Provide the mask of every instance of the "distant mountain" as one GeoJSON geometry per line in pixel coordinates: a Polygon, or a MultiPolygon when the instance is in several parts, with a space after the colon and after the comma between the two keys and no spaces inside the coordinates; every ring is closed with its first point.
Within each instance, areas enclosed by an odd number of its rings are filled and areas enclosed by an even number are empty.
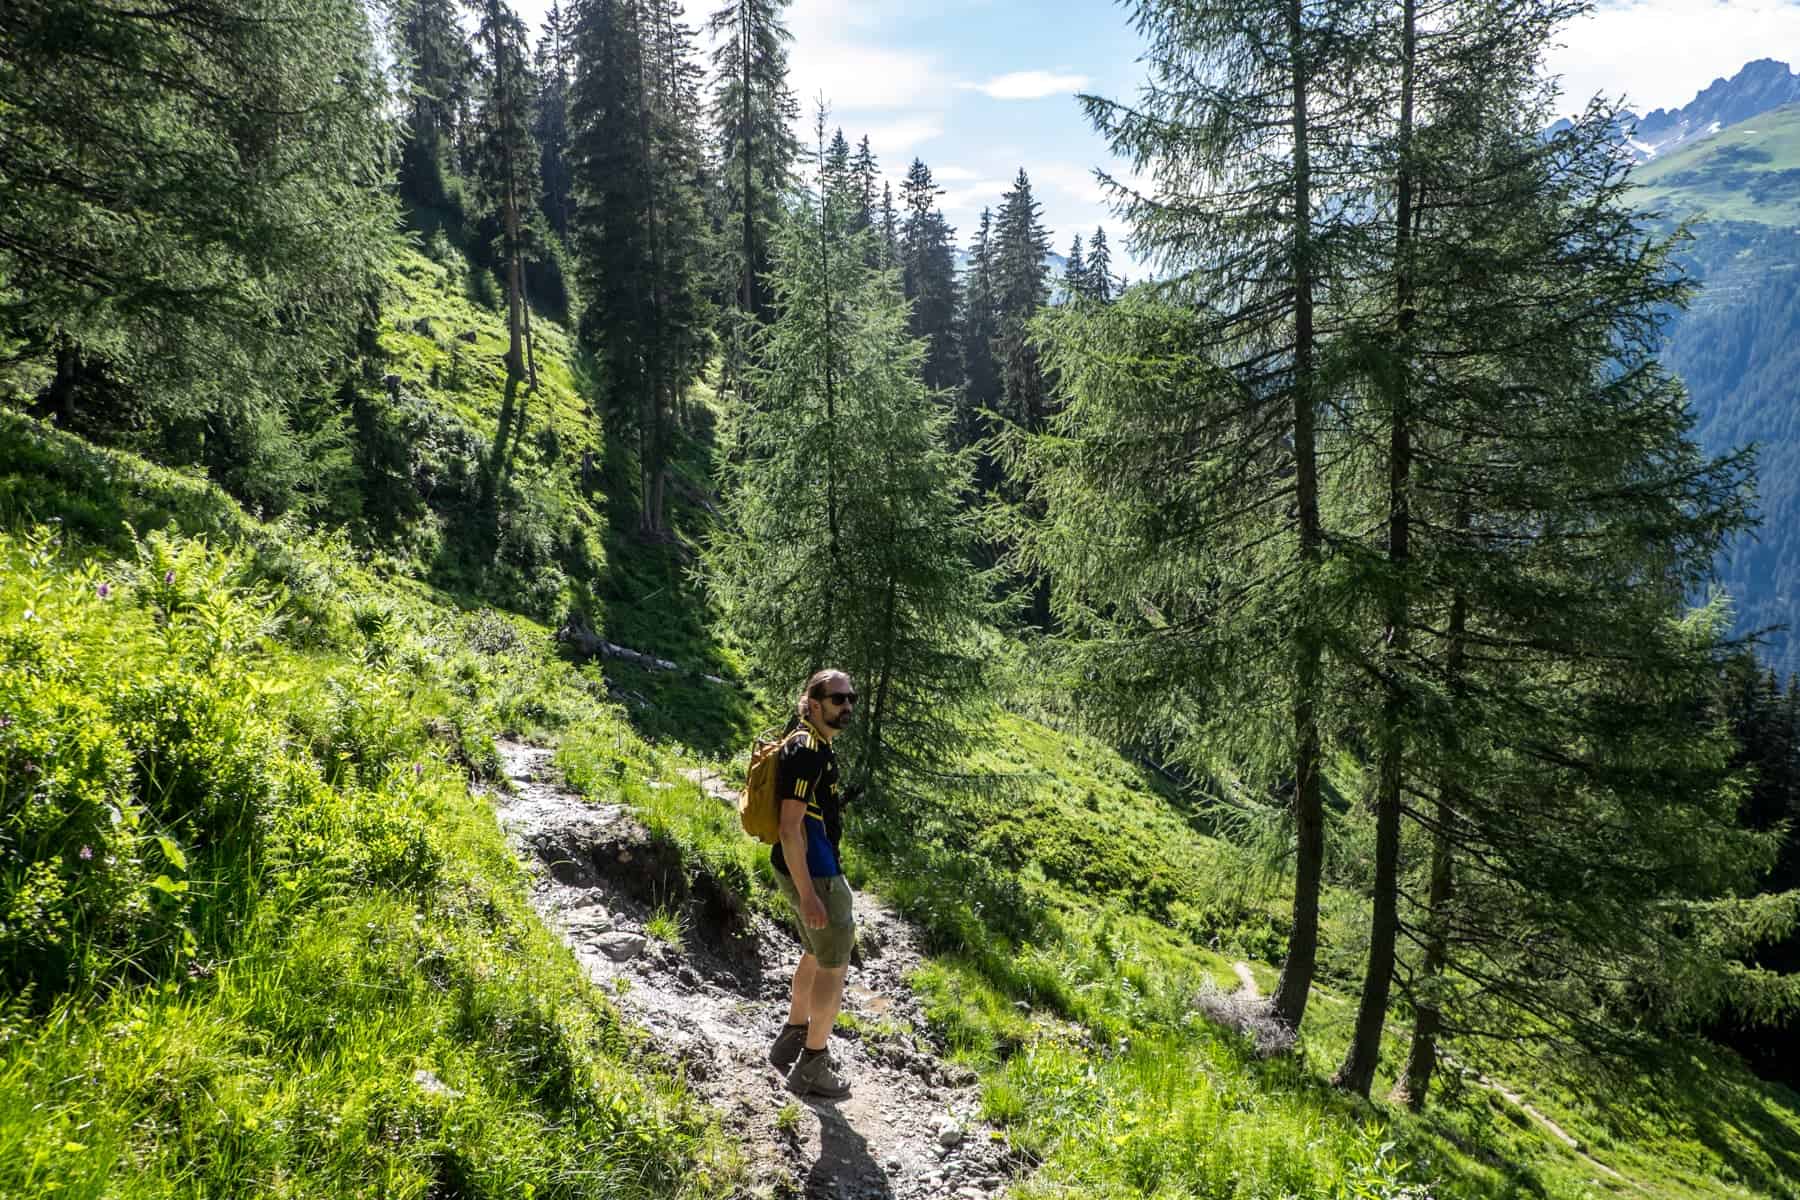
{"type": "Polygon", "coordinates": [[[1694,100],[1680,109],[1659,109],[1635,121],[1629,144],[1639,161],[1658,159],[1684,146],[1773,109],[1800,101],[1800,74],[1791,73],[1788,63],[1762,58],[1749,63],[1729,80],[1721,78],[1697,94],[1694,100]]]}
{"type": "MultiPolygon", "coordinates": [[[[1786,62],[1762,58],[1746,64],[1730,79],[1718,78],[1687,105],[1677,109],[1658,109],[1643,117],[1627,110],[1619,115],[1619,136],[1623,151],[1637,163],[1657,162],[1684,148],[1767,111],[1800,101],[1800,73],[1793,73],[1786,62]]],[[[1551,126],[1552,132],[1565,128],[1571,123],[1566,118],[1551,126]]]]}
{"type": "MultiPolygon", "coordinates": [[[[1762,528],[1729,548],[1719,566],[1721,581],[1733,595],[1740,633],[1782,624],[1797,632],[1770,637],[1763,659],[1783,674],[1800,671],[1800,102],[1756,111],[1704,138],[1693,138],[1633,170],[1638,207],[1663,213],[1668,223],[1700,217],[1692,241],[1679,255],[1681,263],[1704,287],[1689,310],[1670,323],[1663,359],[1686,380],[1697,421],[1696,432],[1706,450],[1721,453],[1753,442],[1759,446],[1758,481],[1762,528]]],[[[1731,81],[1774,77],[1753,63],[1731,81]]],[[[1718,84],[1697,98],[1721,101],[1718,84]]],[[[1710,111],[1726,114],[1745,111],[1720,103],[1710,111]]],[[[1778,94],[1766,88],[1742,96],[1778,94]]]]}

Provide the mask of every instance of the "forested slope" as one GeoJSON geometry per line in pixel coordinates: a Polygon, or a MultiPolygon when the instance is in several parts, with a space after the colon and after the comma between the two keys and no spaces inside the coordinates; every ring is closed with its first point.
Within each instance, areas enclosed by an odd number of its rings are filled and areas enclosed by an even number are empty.
{"type": "MultiPolygon", "coordinates": [[[[1117,207],[1171,286],[1124,290],[1098,229],[1049,277],[1051,234],[1023,167],[974,232],[964,274],[927,165],[898,172],[818,115],[801,154],[782,0],[728,0],[698,33],[675,0],[583,0],[533,33],[505,3],[196,0],[173,8],[26,0],[0,16],[0,892],[0,1191],[25,1195],[731,1196],[841,1184],[809,1163],[777,1184],[684,1084],[691,1062],[638,1033],[534,913],[488,793],[548,762],[646,849],[594,859],[594,872],[659,870],[641,923],[680,986],[679,945],[696,920],[784,915],[766,854],[713,796],[740,778],[750,732],[788,717],[796,681],[828,662],[850,673],[864,700],[846,733],[848,874],[902,912],[927,957],[911,979],[920,1024],[845,1019],[832,1036],[930,1045],[978,1084],[1006,1172],[956,1189],[1050,1197],[1795,1196],[1800,1101],[1699,1037],[1710,1021],[1792,1022],[1800,980],[1756,954],[1795,924],[1796,707],[1686,599],[1745,516],[1746,462],[1693,449],[1682,390],[1657,361],[1657,315],[1676,299],[1655,233],[1636,220],[1604,104],[1546,137],[1540,58],[1556,5],[1211,6],[1139,0],[1144,104],[1082,99],[1119,158],[1158,165],[1117,207]]],[[[781,1019],[774,968],[738,988],[738,1066],[761,1070],[750,1027],[781,1019]]],[[[854,1146],[844,1112],[800,1105],[763,1079],[778,1139],[805,1125],[854,1146]]]]}
{"type": "MultiPolygon", "coordinates": [[[[1703,286],[1691,309],[1672,322],[1665,359],[1686,381],[1697,416],[1696,434],[1711,451],[1757,444],[1760,529],[1733,544],[1721,561],[1721,582],[1732,594],[1741,632],[1800,623],[1800,592],[1800,412],[1800,298],[1800,107],[1790,106],[1757,115],[1634,172],[1637,202],[1682,220],[1698,218],[1693,241],[1679,257],[1703,286]]],[[[1800,669],[1800,642],[1786,631],[1771,634],[1764,657],[1783,676],[1800,669]]]]}

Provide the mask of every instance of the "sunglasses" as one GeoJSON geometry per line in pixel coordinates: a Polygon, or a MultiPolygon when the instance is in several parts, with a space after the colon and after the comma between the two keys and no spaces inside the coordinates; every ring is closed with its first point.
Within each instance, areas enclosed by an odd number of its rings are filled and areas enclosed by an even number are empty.
{"type": "Polygon", "coordinates": [[[830,700],[840,706],[853,705],[859,700],[856,692],[831,692],[825,694],[820,698],[830,700]]]}

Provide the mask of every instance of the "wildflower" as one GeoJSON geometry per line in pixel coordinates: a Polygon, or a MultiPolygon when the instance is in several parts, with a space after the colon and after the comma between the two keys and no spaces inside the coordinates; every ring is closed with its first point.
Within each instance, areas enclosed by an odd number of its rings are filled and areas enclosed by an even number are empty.
{"type": "Polygon", "coordinates": [[[422,764],[416,763],[412,764],[413,774],[417,777],[422,776],[423,770],[422,764]]]}
{"type": "Polygon", "coordinates": [[[97,585],[96,590],[98,598],[105,600],[109,598],[111,593],[111,587],[107,582],[102,582],[97,585]]]}
{"type": "Polygon", "coordinates": [[[175,575],[175,571],[171,568],[164,574],[163,582],[165,586],[169,586],[174,583],[175,575]]]}
{"type": "Polygon", "coordinates": [[[27,622],[32,621],[36,619],[35,611],[30,608],[26,608],[23,613],[22,619],[27,622]]]}
{"type": "Polygon", "coordinates": [[[14,722],[14,718],[9,714],[0,713],[0,729],[4,729],[10,727],[14,722]]]}
{"type": "Polygon", "coordinates": [[[78,857],[83,861],[90,861],[93,857],[93,851],[90,846],[84,845],[79,848],[78,857]]]}

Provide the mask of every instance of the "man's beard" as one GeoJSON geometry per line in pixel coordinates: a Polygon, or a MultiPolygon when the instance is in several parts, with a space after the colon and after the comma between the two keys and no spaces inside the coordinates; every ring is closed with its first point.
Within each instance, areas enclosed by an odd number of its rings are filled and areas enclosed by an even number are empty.
{"type": "Polygon", "coordinates": [[[854,713],[848,711],[844,711],[836,716],[827,719],[827,723],[834,729],[841,730],[847,727],[851,722],[854,713]]]}

